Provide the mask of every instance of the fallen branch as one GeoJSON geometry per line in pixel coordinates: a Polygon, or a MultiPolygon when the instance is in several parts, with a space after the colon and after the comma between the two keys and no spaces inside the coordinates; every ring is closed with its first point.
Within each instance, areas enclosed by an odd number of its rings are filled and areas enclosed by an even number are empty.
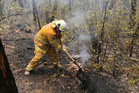
{"type": "Polygon", "coordinates": [[[0,21],[1,21],[12,16],[22,15],[24,14],[12,14],[7,16],[1,17],[0,21]]]}

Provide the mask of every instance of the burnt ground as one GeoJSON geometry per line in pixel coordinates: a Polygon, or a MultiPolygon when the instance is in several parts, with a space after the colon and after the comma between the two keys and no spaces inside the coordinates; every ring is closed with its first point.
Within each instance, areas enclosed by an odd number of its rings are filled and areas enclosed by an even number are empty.
{"type": "MultiPolygon", "coordinates": [[[[56,74],[54,69],[53,68],[51,63],[48,65],[43,65],[42,61],[43,62],[50,60],[48,56],[46,55],[43,57],[41,62],[29,76],[25,76],[24,73],[25,69],[27,65],[34,55],[34,45],[33,41],[34,37],[37,32],[33,31],[32,32],[20,31],[17,30],[8,32],[5,33],[0,35],[1,38],[8,58],[11,69],[15,78],[16,84],[18,88],[19,93],[82,93],[81,87],[79,85],[73,76],[73,75],[76,71],[71,67],[75,67],[75,65],[68,63],[71,61],[69,57],[64,53],[59,55],[59,60],[63,66],[63,71],[56,74]]],[[[136,89],[134,87],[128,86],[127,82],[126,84],[127,77],[124,75],[122,75],[116,78],[116,79],[112,76],[108,74],[102,72],[101,74],[97,74],[96,76],[106,83],[107,81],[107,84],[112,91],[116,93],[138,93],[136,89]]],[[[88,72],[90,71],[90,75],[91,77],[91,72],[89,69],[88,72]]]]}

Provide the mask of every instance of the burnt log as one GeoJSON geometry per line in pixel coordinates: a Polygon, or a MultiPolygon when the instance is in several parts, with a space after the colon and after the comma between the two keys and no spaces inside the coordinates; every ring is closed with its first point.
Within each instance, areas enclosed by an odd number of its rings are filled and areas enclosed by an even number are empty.
{"type": "Polygon", "coordinates": [[[1,39],[0,40],[0,93],[18,93],[18,90],[16,85],[15,80],[11,71],[10,66],[9,68],[9,63],[6,55],[5,52],[4,48],[2,44],[1,39]]]}
{"type": "Polygon", "coordinates": [[[111,90],[107,87],[109,86],[106,86],[103,82],[102,84],[102,79],[101,81],[98,77],[94,76],[91,76],[83,71],[81,70],[83,69],[79,69],[79,70],[76,75],[77,79],[82,83],[80,83],[82,90],[86,93],[113,93],[115,92],[111,92],[111,90]]]}

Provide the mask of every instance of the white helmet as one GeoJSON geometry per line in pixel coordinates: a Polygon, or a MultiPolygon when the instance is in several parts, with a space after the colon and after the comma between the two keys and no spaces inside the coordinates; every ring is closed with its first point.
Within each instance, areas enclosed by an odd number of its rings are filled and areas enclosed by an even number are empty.
{"type": "Polygon", "coordinates": [[[66,27],[66,22],[63,20],[57,20],[59,21],[55,21],[56,26],[58,27],[60,31],[64,31],[64,30],[66,27]]]}

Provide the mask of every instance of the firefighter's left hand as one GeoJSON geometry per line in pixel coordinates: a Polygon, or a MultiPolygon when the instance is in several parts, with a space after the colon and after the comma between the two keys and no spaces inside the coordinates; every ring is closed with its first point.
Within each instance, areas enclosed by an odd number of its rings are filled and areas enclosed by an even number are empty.
{"type": "Polygon", "coordinates": [[[64,51],[64,52],[68,50],[66,49],[65,45],[62,46],[62,51],[64,51]]]}

